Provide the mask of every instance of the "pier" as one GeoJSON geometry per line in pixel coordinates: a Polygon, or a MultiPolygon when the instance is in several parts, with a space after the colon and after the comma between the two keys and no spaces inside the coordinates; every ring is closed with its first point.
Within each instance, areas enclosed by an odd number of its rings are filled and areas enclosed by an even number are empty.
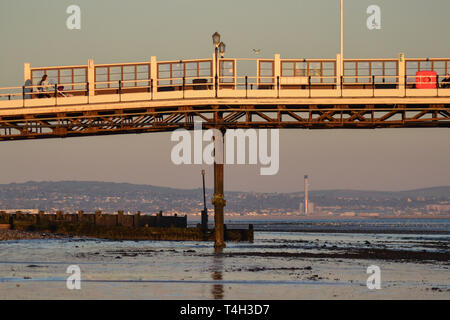
{"type": "MultiPolygon", "coordinates": [[[[244,59],[219,57],[218,47],[211,58],[162,61],[153,56],[146,61],[109,64],[97,64],[90,60],[84,65],[36,67],[24,63],[24,86],[0,88],[0,141],[78,137],[82,136],[168,132],[181,128],[193,130],[195,121],[201,121],[204,129],[216,128],[223,133],[228,129],[247,128],[314,129],[353,129],[450,127],[450,89],[447,75],[450,71],[450,58],[408,58],[402,53],[391,59],[342,59],[341,53],[330,59],[282,58],[279,54],[263,59],[244,59]],[[53,84],[42,86],[37,83],[46,73],[53,84]]],[[[225,247],[224,208],[226,204],[223,186],[223,165],[214,163],[214,175],[215,243],[216,249],[225,247]]]]}

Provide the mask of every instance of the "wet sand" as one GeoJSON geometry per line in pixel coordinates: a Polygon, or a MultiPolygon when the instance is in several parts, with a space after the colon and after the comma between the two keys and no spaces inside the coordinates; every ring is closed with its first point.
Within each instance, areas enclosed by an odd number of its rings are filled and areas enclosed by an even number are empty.
{"type": "Polygon", "coordinates": [[[369,291],[364,285],[351,284],[347,285],[330,285],[317,283],[289,284],[256,283],[245,284],[222,282],[214,284],[210,283],[190,283],[186,284],[174,283],[148,283],[144,282],[128,283],[106,282],[101,283],[89,282],[83,282],[81,290],[67,290],[63,283],[53,282],[44,283],[30,281],[19,285],[11,283],[0,284],[1,291],[7,291],[9,295],[0,294],[0,298],[5,299],[62,299],[66,300],[93,299],[111,299],[115,300],[130,299],[169,300],[256,300],[339,300],[343,299],[372,300],[394,300],[398,299],[407,300],[450,300],[450,293],[441,293],[429,288],[405,287],[400,284],[393,284],[378,290],[369,291]]]}
{"type": "Polygon", "coordinates": [[[107,241],[91,239],[45,239],[0,241],[0,299],[289,299],[450,299],[450,278],[448,252],[449,237],[436,236],[313,234],[257,232],[254,243],[229,243],[223,254],[215,254],[212,243],[198,242],[131,241],[107,241]],[[82,273],[82,290],[66,289],[67,267],[74,264],[80,266],[82,273]],[[381,290],[369,290],[366,285],[369,265],[378,265],[381,270],[381,290]]]}
{"type": "MultiPolygon", "coordinates": [[[[302,258],[313,258],[318,259],[322,258],[331,259],[359,259],[376,260],[414,262],[441,261],[449,263],[450,259],[450,252],[426,252],[428,251],[415,252],[398,250],[378,249],[362,249],[352,248],[344,252],[336,253],[296,253],[274,252],[269,253],[259,252],[243,252],[226,254],[226,256],[249,256],[247,257],[256,256],[267,257],[302,258]]],[[[342,249],[336,248],[330,250],[338,250],[342,251],[342,249]]]]}

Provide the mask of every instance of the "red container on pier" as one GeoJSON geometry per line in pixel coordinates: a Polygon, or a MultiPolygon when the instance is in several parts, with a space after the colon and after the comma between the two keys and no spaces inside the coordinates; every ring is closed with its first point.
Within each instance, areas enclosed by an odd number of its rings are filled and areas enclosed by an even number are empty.
{"type": "Polygon", "coordinates": [[[419,89],[436,89],[437,85],[437,72],[433,71],[418,71],[416,74],[416,88],[419,89]]]}

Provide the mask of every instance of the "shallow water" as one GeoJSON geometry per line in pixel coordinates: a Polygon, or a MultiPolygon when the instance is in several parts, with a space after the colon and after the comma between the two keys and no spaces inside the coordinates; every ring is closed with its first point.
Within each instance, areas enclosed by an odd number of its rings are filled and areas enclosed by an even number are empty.
{"type": "Polygon", "coordinates": [[[226,221],[227,225],[236,228],[245,228],[252,222],[256,231],[312,231],[320,231],[325,230],[339,232],[348,232],[371,231],[381,233],[397,233],[401,232],[422,233],[426,232],[431,233],[436,232],[440,234],[450,234],[450,219],[396,219],[392,218],[388,219],[310,219],[272,220],[249,220],[244,222],[240,221],[230,220],[226,221]]]}
{"type": "Polygon", "coordinates": [[[280,232],[255,232],[255,243],[228,243],[223,254],[214,254],[213,243],[197,242],[130,241],[113,241],[74,239],[34,240],[6,241],[0,243],[0,299],[76,298],[149,299],[265,299],[342,298],[346,299],[387,298],[450,298],[450,276],[448,262],[421,262],[319,258],[302,258],[288,255],[292,253],[334,253],[345,252],[352,248],[381,248],[408,251],[448,252],[450,236],[442,235],[355,234],[280,232]],[[377,264],[382,270],[382,289],[373,291],[366,288],[367,266],[377,264]],[[81,268],[82,290],[70,290],[66,289],[67,269],[68,265],[77,265],[81,268]],[[272,253],[286,253],[286,256],[273,256],[272,253]]]}

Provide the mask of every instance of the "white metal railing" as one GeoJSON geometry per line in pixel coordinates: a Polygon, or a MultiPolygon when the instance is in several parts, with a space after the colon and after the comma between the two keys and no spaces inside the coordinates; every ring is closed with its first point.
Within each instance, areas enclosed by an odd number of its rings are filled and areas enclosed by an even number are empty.
{"type": "Polygon", "coordinates": [[[23,86],[7,87],[0,87],[0,99],[5,100],[13,100],[22,99],[24,100],[28,99],[58,97],[62,98],[77,95],[86,95],[88,92],[88,88],[87,83],[66,83],[62,84],[34,85],[23,86]],[[67,86],[71,86],[73,88],[68,89],[67,86]]]}
{"type": "MultiPolygon", "coordinates": [[[[111,81],[81,82],[56,84],[4,87],[0,87],[0,100],[2,108],[9,105],[1,101],[7,100],[18,101],[15,106],[33,105],[30,100],[35,101],[50,99],[49,105],[64,104],[65,98],[76,97],[86,97],[83,103],[89,103],[94,101],[96,97],[109,96],[112,101],[121,101],[124,96],[125,101],[140,100],[203,98],[240,97],[264,98],[271,97],[362,97],[375,97],[386,96],[409,97],[429,96],[450,97],[450,78],[434,74],[426,75],[383,76],[369,75],[322,76],[318,75],[300,76],[264,76],[258,75],[244,76],[232,74],[215,77],[211,76],[194,76],[148,79],[115,80],[111,81]]],[[[39,105],[45,105],[43,100],[39,105]]]]}

